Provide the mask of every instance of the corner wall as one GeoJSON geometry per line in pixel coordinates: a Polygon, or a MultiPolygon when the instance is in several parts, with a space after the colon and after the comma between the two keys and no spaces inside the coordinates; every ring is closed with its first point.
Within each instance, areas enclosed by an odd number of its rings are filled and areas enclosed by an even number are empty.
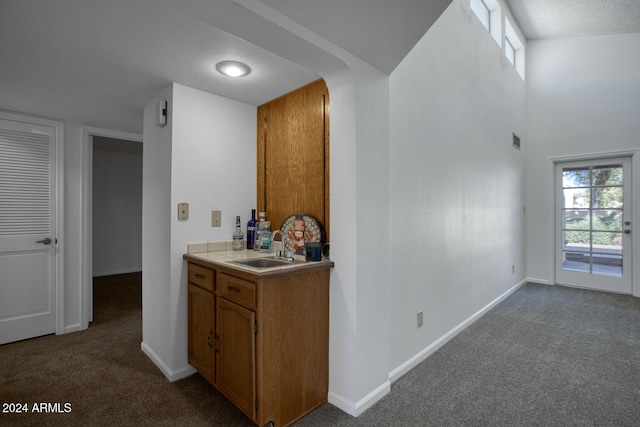
{"type": "Polygon", "coordinates": [[[172,84],[145,106],[144,122],[143,187],[143,336],[142,348],[170,380],[176,380],[195,372],[187,361],[187,264],[182,258],[189,242],[220,240],[229,240],[235,227],[235,215],[241,215],[242,221],[246,222],[255,203],[256,185],[255,165],[256,161],[256,107],[177,84],[172,84]],[[161,128],[155,125],[155,104],[160,98],[168,101],[168,124],[161,128]],[[191,207],[188,221],[177,220],[177,206],[178,202],[188,202],[191,207]],[[211,228],[210,210],[222,210],[222,227],[211,228]]]}

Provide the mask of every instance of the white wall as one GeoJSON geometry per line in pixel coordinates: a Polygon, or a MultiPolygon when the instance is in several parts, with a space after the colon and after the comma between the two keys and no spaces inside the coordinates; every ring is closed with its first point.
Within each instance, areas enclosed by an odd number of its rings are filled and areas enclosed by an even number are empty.
{"type": "Polygon", "coordinates": [[[142,270],[142,145],[138,142],[123,142],[133,147],[122,147],[109,139],[94,137],[93,166],[93,219],[92,223],[93,233],[93,275],[98,276],[136,272],[142,270]]]}
{"type": "Polygon", "coordinates": [[[512,147],[512,133],[517,133],[527,145],[525,130],[525,84],[506,59],[501,49],[471,11],[468,0],[455,0],[430,30],[390,76],[390,216],[389,281],[387,285],[390,298],[390,333],[386,346],[390,352],[389,372],[392,379],[403,374],[457,327],[525,279],[524,168],[524,152],[512,147]],[[417,311],[424,311],[424,327],[417,328],[417,311]]]}
{"type": "Polygon", "coordinates": [[[174,290],[177,286],[172,286],[171,277],[172,266],[180,260],[171,260],[171,228],[172,216],[171,201],[172,135],[174,122],[173,117],[173,84],[164,89],[144,108],[143,143],[143,220],[142,235],[143,245],[142,270],[142,349],[156,364],[168,378],[181,374],[185,366],[179,366],[172,357],[176,339],[174,331],[176,320],[173,308],[178,304],[174,290]],[[165,127],[156,127],[156,102],[161,99],[167,101],[169,118],[165,127]]]}
{"type": "Polygon", "coordinates": [[[65,132],[64,139],[64,177],[65,181],[64,188],[65,200],[64,225],[65,233],[63,237],[65,241],[64,276],[64,322],[65,332],[74,332],[86,328],[89,322],[83,322],[83,302],[84,292],[83,283],[84,255],[82,249],[82,241],[84,237],[83,186],[83,158],[84,150],[80,124],[72,121],[64,121],[64,128],[65,132]]]}
{"type": "MultiPolygon", "coordinates": [[[[524,84],[495,43],[471,14],[466,0],[457,0],[390,78],[345,52],[306,34],[347,66],[324,63],[319,72],[326,79],[331,96],[331,176],[332,258],[337,263],[331,274],[330,386],[329,401],[352,415],[358,415],[390,390],[390,382],[410,365],[422,351],[524,279],[523,153],[511,148],[511,134],[514,131],[524,138],[524,84]],[[418,306],[425,311],[426,326],[419,330],[414,327],[418,306]],[[425,258],[421,248],[438,255],[444,246],[447,259],[425,258]],[[425,223],[424,217],[442,218],[442,212],[450,214],[441,222],[425,223]],[[431,205],[432,194],[440,194],[441,205],[431,205]],[[451,245],[451,236],[460,239],[461,245],[451,245]],[[420,237],[407,239],[407,231],[420,237]],[[443,177],[451,178],[443,187],[443,177]]],[[[162,260],[171,265],[152,277],[145,266],[143,291],[143,347],[169,378],[178,378],[188,373],[183,367],[186,362],[186,272],[180,259],[187,241],[198,240],[208,226],[208,207],[206,217],[189,226],[172,219],[174,205],[181,201],[194,202],[190,194],[208,197],[207,188],[217,192],[217,175],[203,181],[188,154],[191,145],[173,133],[170,215],[161,222],[171,225],[171,253],[160,251],[161,258],[152,255],[144,260],[162,260]],[[158,308],[144,308],[147,300],[158,308]]],[[[178,115],[190,115],[193,124],[193,137],[206,135],[200,105],[209,95],[197,95],[186,87],[182,104],[174,100],[170,108],[176,116],[173,127],[182,122],[178,115]]],[[[145,151],[157,132],[148,122],[153,122],[153,101],[145,109],[145,151]]],[[[255,127],[249,129],[250,151],[254,154],[255,127]]],[[[212,196],[209,201],[225,200],[229,193],[212,196]]],[[[145,239],[145,248],[161,243],[145,239]]],[[[255,123],[254,112],[244,123],[255,123]]],[[[181,86],[174,85],[177,100],[181,86]]]]}
{"type": "Polygon", "coordinates": [[[146,106],[144,118],[143,191],[143,339],[142,347],[171,381],[194,372],[187,362],[187,307],[186,262],[181,259],[191,241],[230,240],[235,226],[235,215],[241,215],[243,223],[247,221],[256,199],[256,107],[176,84],[164,90],[146,106]],[[155,101],[165,98],[168,102],[168,125],[162,128],[155,126],[155,101]],[[177,221],[177,206],[178,202],[189,202],[191,215],[187,221],[177,221]],[[222,228],[211,228],[209,212],[214,209],[222,211],[222,228]]]}
{"type": "MultiPolygon", "coordinates": [[[[527,138],[527,211],[527,270],[529,278],[542,283],[554,283],[553,264],[553,157],[587,156],[598,153],[635,150],[640,148],[640,54],[640,34],[617,35],[529,41],[527,52],[527,138]]],[[[636,295],[638,288],[636,279],[635,290],[636,295]]]]}

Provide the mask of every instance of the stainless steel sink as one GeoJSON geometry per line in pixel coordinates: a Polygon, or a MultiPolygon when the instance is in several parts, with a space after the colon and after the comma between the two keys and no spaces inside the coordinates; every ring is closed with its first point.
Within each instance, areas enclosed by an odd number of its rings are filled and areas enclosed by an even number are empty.
{"type": "Polygon", "coordinates": [[[242,260],[230,261],[230,263],[244,265],[252,267],[261,268],[279,267],[288,265],[292,265],[293,263],[273,258],[252,258],[242,260]]]}

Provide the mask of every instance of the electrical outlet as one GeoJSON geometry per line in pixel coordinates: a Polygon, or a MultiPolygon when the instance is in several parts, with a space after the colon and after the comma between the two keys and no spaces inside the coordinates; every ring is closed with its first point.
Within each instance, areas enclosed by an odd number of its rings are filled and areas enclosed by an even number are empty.
{"type": "Polygon", "coordinates": [[[417,325],[418,327],[422,327],[423,325],[423,312],[422,310],[417,313],[417,325]]]}
{"type": "Polygon", "coordinates": [[[214,227],[221,227],[221,211],[217,210],[212,210],[211,213],[211,226],[214,227]]]}
{"type": "Polygon", "coordinates": [[[189,216],[189,204],[185,202],[181,202],[183,203],[178,203],[178,220],[188,220],[189,216]]]}

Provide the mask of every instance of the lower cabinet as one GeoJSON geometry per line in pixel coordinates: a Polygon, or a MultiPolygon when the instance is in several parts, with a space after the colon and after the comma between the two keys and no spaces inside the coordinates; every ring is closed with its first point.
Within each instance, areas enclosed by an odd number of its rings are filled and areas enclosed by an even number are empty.
{"type": "MultiPolygon", "coordinates": [[[[291,424],[328,400],[329,267],[322,269],[264,276],[258,275],[236,274],[234,270],[209,269],[215,286],[213,293],[205,291],[192,282],[190,273],[189,292],[189,363],[253,421],[258,425],[286,426],[291,424]]],[[[189,271],[203,266],[189,263],[189,271]]]]}
{"type": "Polygon", "coordinates": [[[203,268],[193,265],[189,265],[190,278],[188,286],[188,362],[208,381],[212,384],[214,383],[214,350],[215,328],[215,297],[213,291],[213,271],[205,272],[206,277],[201,274],[203,268]]]}
{"type": "Polygon", "coordinates": [[[253,420],[255,417],[256,408],[255,371],[255,337],[254,333],[255,313],[246,309],[223,298],[218,298],[216,306],[217,316],[217,344],[215,362],[216,372],[215,387],[253,420]]]}

